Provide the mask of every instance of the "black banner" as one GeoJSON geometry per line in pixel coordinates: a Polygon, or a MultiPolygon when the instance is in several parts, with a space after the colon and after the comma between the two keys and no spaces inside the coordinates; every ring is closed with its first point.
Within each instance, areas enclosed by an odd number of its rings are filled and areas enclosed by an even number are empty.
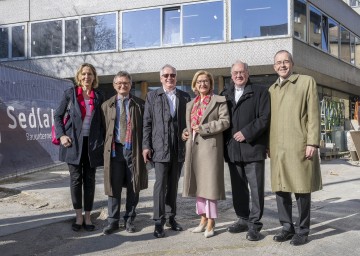
{"type": "Polygon", "coordinates": [[[23,173],[58,162],[58,146],[51,144],[51,127],[53,123],[53,114],[59,103],[64,90],[73,85],[71,81],[63,79],[58,79],[2,65],[0,63],[0,178],[12,175],[23,173]]]}

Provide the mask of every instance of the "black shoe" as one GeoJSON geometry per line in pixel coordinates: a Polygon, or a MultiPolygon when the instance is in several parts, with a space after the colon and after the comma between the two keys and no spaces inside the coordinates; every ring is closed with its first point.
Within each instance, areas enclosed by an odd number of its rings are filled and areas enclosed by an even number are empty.
{"type": "Polygon", "coordinates": [[[133,222],[134,221],[130,219],[125,223],[126,231],[129,233],[134,233],[135,231],[135,226],[133,222]]]}
{"type": "Polygon", "coordinates": [[[238,233],[248,231],[248,226],[243,224],[238,223],[240,222],[236,222],[234,223],[227,228],[227,231],[231,233],[238,233]]]}
{"type": "Polygon", "coordinates": [[[273,238],[274,241],[279,242],[284,242],[291,239],[294,235],[294,232],[286,231],[287,230],[282,230],[280,233],[276,234],[273,238]]]}
{"type": "Polygon", "coordinates": [[[308,236],[306,235],[295,234],[292,238],[290,242],[291,245],[296,246],[302,245],[306,243],[307,243],[308,239],[308,236]]]}
{"type": "Polygon", "coordinates": [[[249,229],[246,235],[246,239],[250,241],[256,241],[260,240],[260,232],[255,229],[249,229]]]}
{"type": "Polygon", "coordinates": [[[72,225],[72,230],[76,232],[80,231],[80,230],[82,226],[82,225],[74,223],[72,225]]]}
{"type": "Polygon", "coordinates": [[[112,223],[110,224],[103,229],[103,234],[108,235],[112,234],[113,233],[119,229],[119,227],[118,223],[112,223]]]}
{"type": "Polygon", "coordinates": [[[164,229],[162,225],[155,225],[155,229],[153,235],[157,238],[163,238],[165,235],[164,229]]]}
{"type": "Polygon", "coordinates": [[[179,223],[173,218],[170,218],[168,224],[167,222],[167,226],[171,228],[172,230],[177,231],[182,231],[183,229],[179,223]]]}
{"type": "Polygon", "coordinates": [[[91,224],[89,224],[89,225],[85,223],[85,220],[83,224],[85,230],[88,231],[94,231],[95,229],[95,225],[91,224]]]}

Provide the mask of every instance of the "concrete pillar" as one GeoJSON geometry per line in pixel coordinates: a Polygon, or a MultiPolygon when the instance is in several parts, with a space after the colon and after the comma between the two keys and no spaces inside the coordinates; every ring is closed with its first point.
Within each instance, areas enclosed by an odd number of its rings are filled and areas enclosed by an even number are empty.
{"type": "Polygon", "coordinates": [[[148,91],[148,82],[144,81],[142,81],[140,87],[141,85],[141,98],[144,99],[146,98],[146,95],[148,91]]]}
{"type": "Polygon", "coordinates": [[[222,92],[224,88],[224,78],[223,76],[219,76],[218,79],[218,93],[219,95],[221,91],[222,92]]]}

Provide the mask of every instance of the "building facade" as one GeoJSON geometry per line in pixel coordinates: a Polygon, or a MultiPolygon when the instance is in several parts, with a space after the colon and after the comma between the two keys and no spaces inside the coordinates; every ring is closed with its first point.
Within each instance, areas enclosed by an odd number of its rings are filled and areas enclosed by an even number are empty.
{"type": "Polygon", "coordinates": [[[133,75],[135,94],[144,98],[147,92],[160,86],[159,71],[164,64],[168,63],[178,68],[178,82],[181,89],[190,92],[191,77],[197,70],[204,69],[213,73],[216,81],[215,91],[219,92],[230,83],[230,66],[235,60],[239,59],[249,64],[252,82],[271,85],[277,79],[273,67],[273,56],[279,49],[285,49],[292,53],[295,61],[294,71],[313,76],[317,81],[322,106],[324,141],[332,141],[330,132],[337,128],[349,129],[348,120],[354,117],[354,105],[360,95],[360,25],[360,15],[345,2],[340,0],[201,0],[140,0],[104,1],[66,0],[60,1],[38,0],[2,0],[0,4],[1,13],[0,26],[0,61],[10,65],[61,78],[72,78],[78,66],[84,62],[92,63],[98,70],[100,81],[100,86],[109,96],[113,94],[111,82],[114,75],[120,70],[126,70],[133,75]]]}

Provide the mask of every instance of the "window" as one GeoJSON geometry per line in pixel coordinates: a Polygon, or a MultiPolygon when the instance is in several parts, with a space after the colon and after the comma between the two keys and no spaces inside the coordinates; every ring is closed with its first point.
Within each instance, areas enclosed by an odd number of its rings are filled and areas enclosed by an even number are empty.
{"type": "Polygon", "coordinates": [[[321,34],[322,17],[321,12],[312,6],[310,6],[310,23],[309,44],[321,49],[322,47],[321,41],[322,33],[321,34]]]}
{"type": "Polygon", "coordinates": [[[54,20],[56,21],[51,21],[35,23],[31,23],[31,56],[33,57],[51,55],[57,55],[62,53],[62,20],[54,20]]]}
{"type": "Polygon", "coordinates": [[[254,0],[250,1],[246,0],[231,0],[231,39],[238,39],[260,37],[283,35],[288,35],[288,0],[274,0],[270,1],[266,0],[254,0]]]}
{"type": "Polygon", "coordinates": [[[358,7],[359,5],[359,0],[349,0],[349,5],[352,7],[358,7]]]}
{"type": "Polygon", "coordinates": [[[321,40],[322,42],[321,47],[323,51],[329,52],[328,48],[329,44],[329,40],[328,25],[328,17],[327,17],[324,15],[322,15],[321,26],[321,40]]]}
{"type": "Polygon", "coordinates": [[[355,37],[355,62],[356,66],[360,68],[360,39],[359,37],[355,37]]]}
{"type": "Polygon", "coordinates": [[[354,65],[355,65],[355,36],[352,34],[350,34],[350,63],[354,65]]]}
{"type": "Polygon", "coordinates": [[[14,58],[18,58],[25,57],[25,25],[19,25],[21,26],[16,26],[12,27],[11,31],[12,31],[11,50],[11,57],[14,58]]]}
{"type": "Polygon", "coordinates": [[[81,51],[84,52],[114,50],[116,49],[116,13],[111,13],[111,14],[83,17],[81,19],[81,51]]]}
{"type": "Polygon", "coordinates": [[[350,32],[345,28],[341,26],[340,35],[341,35],[340,40],[340,57],[342,60],[347,62],[350,63],[350,32]]]}
{"type": "Polygon", "coordinates": [[[163,9],[163,37],[162,39],[163,45],[177,45],[181,44],[180,33],[180,14],[181,12],[180,7],[171,7],[173,8],[169,8],[163,9]]]}
{"type": "Polygon", "coordinates": [[[334,56],[339,57],[339,23],[330,18],[328,20],[328,24],[329,42],[329,53],[333,55],[334,56]]]}
{"type": "Polygon", "coordinates": [[[145,10],[124,12],[122,14],[122,49],[139,48],[153,47],[160,46],[160,9],[149,9],[145,10]]]}
{"type": "Polygon", "coordinates": [[[9,56],[9,33],[8,28],[2,27],[4,28],[0,28],[0,59],[3,58],[8,58],[9,56]]]}
{"type": "Polygon", "coordinates": [[[302,40],[306,41],[307,39],[307,35],[306,18],[306,2],[303,0],[295,0],[294,3],[294,36],[302,40]]]}
{"type": "Polygon", "coordinates": [[[224,26],[223,1],[215,1],[214,2],[210,2],[195,4],[189,4],[183,6],[183,40],[184,44],[189,44],[205,42],[222,41],[224,40],[224,26]]]}
{"type": "Polygon", "coordinates": [[[65,53],[78,52],[79,50],[79,20],[77,19],[73,19],[71,20],[65,20],[65,53]]]}

